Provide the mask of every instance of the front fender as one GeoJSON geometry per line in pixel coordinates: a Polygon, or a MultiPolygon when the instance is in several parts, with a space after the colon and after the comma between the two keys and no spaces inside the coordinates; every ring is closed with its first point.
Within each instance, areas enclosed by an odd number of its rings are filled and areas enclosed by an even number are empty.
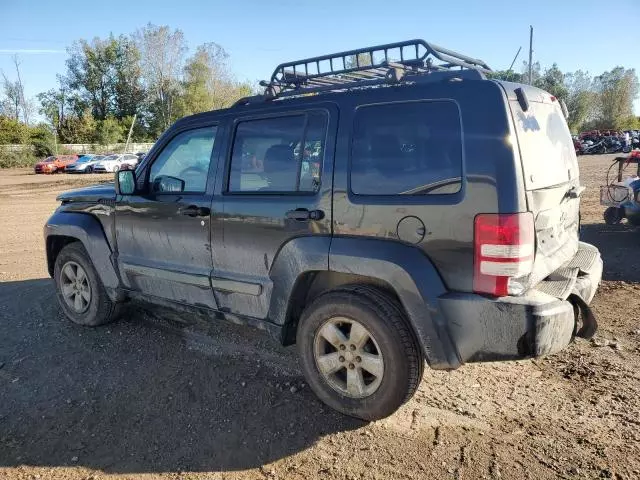
{"type": "Polygon", "coordinates": [[[101,223],[96,218],[89,214],[68,212],[56,212],[49,219],[44,227],[44,234],[49,272],[53,276],[52,266],[55,260],[50,257],[52,253],[48,247],[50,236],[70,237],[80,241],[88,253],[101,281],[111,296],[115,295],[115,291],[120,285],[118,273],[111,260],[112,251],[107,240],[101,223]]]}
{"type": "Polygon", "coordinates": [[[461,362],[449,335],[446,323],[438,307],[438,297],[448,292],[431,261],[422,251],[396,241],[364,238],[335,237],[331,243],[329,258],[329,270],[354,274],[380,279],[387,283],[394,289],[407,313],[411,324],[421,346],[426,359],[432,369],[452,369],[460,366],[461,362]]]}

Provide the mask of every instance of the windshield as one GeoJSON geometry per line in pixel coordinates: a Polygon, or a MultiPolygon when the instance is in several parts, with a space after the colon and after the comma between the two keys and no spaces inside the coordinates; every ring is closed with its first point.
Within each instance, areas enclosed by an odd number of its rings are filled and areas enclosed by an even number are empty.
{"type": "Polygon", "coordinates": [[[48,163],[50,162],[53,162],[55,159],[55,157],[53,156],[49,156],[51,157],[47,157],[42,161],[48,163]]]}
{"type": "Polygon", "coordinates": [[[562,184],[571,179],[578,177],[578,166],[574,147],[568,127],[560,107],[557,102],[544,103],[538,102],[530,102],[528,110],[524,112],[517,101],[511,101],[511,108],[514,114],[514,118],[525,178],[525,185],[528,190],[540,189],[562,184]]]}
{"type": "Polygon", "coordinates": [[[103,158],[104,161],[110,161],[117,160],[119,157],[119,155],[110,155],[103,158]]]}
{"type": "Polygon", "coordinates": [[[89,161],[92,160],[93,157],[89,156],[81,156],[77,161],[77,163],[84,163],[89,161]]]}

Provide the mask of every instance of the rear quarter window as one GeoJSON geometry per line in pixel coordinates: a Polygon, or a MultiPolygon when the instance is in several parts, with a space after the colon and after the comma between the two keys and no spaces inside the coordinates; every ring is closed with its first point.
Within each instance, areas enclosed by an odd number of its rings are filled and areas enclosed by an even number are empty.
{"type": "Polygon", "coordinates": [[[350,187],[352,193],[358,195],[381,195],[386,196],[409,195],[452,194],[460,192],[462,179],[462,141],[460,117],[457,105],[451,100],[418,101],[364,106],[357,109],[355,117],[351,148],[350,187]]]}

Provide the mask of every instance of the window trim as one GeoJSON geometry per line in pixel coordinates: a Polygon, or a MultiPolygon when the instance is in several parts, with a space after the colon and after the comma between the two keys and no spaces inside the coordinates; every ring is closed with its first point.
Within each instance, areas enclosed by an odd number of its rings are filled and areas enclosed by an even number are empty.
{"type": "Polygon", "coordinates": [[[145,178],[144,182],[146,194],[155,196],[180,195],[199,196],[206,195],[209,190],[212,172],[212,165],[214,162],[214,154],[221,126],[219,121],[214,123],[203,125],[194,125],[177,130],[172,136],[165,141],[159,151],[155,153],[153,158],[145,167],[145,178]],[[204,129],[215,129],[213,137],[213,142],[209,160],[209,164],[205,186],[203,191],[164,192],[158,192],[152,191],[150,179],[151,169],[158,159],[175,138],[185,133],[204,129]]]}
{"type": "Polygon", "coordinates": [[[465,138],[460,105],[454,98],[439,98],[408,100],[400,100],[384,102],[376,102],[357,105],[353,112],[349,138],[347,169],[347,193],[350,201],[355,204],[364,203],[377,204],[421,204],[425,203],[438,204],[455,204],[463,199],[466,189],[466,161],[464,143],[465,138]],[[383,195],[379,194],[367,194],[355,193],[352,189],[352,180],[353,150],[356,128],[356,122],[361,109],[369,107],[423,103],[427,103],[445,102],[453,104],[457,108],[460,128],[460,146],[461,152],[460,159],[461,165],[460,188],[457,192],[451,193],[415,194],[406,195],[396,194],[383,195]]]}
{"type": "MultiPolygon", "coordinates": [[[[285,196],[308,197],[318,196],[322,189],[322,177],[324,170],[326,155],[326,146],[328,139],[330,122],[331,118],[328,110],[324,108],[301,108],[298,110],[293,110],[282,112],[273,112],[265,114],[250,115],[234,118],[231,123],[232,133],[226,155],[226,168],[222,191],[222,195],[235,196],[285,196]],[[232,168],[233,152],[237,135],[238,126],[242,123],[247,122],[282,118],[300,116],[304,117],[303,129],[301,138],[304,142],[307,133],[309,120],[309,114],[322,113],[324,116],[324,141],[319,173],[320,183],[316,191],[254,191],[230,191],[230,180],[232,168]]],[[[302,155],[296,160],[298,164],[298,173],[296,183],[296,188],[299,188],[300,175],[302,159],[302,155]]]]}

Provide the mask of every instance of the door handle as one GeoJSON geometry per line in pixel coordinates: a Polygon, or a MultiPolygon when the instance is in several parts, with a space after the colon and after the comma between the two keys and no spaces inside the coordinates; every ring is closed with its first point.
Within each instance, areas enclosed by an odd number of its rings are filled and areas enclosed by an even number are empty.
{"type": "Polygon", "coordinates": [[[324,212],[321,210],[310,210],[303,208],[287,211],[285,215],[287,219],[299,221],[316,220],[320,220],[324,218],[324,212]]]}
{"type": "Polygon", "coordinates": [[[179,213],[191,217],[208,217],[210,214],[210,208],[206,207],[199,207],[195,205],[191,205],[183,209],[179,209],[179,213]]]}

